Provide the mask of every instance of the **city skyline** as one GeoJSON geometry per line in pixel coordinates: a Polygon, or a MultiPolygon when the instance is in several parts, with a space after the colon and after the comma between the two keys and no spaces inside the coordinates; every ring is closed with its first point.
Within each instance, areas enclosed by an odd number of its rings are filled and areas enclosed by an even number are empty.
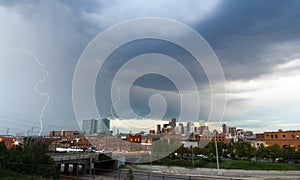
{"type": "MultiPolygon", "coordinates": [[[[259,134],[265,132],[277,132],[278,130],[285,131],[299,131],[299,128],[287,129],[283,128],[273,129],[266,129],[259,131],[254,131],[251,129],[237,125],[233,125],[232,122],[214,122],[210,123],[203,120],[197,121],[181,122],[177,122],[175,117],[168,120],[157,120],[149,119],[143,122],[143,126],[131,126],[134,124],[138,124],[142,119],[135,119],[127,120],[108,118],[101,119],[97,118],[85,119],[79,129],[63,128],[59,128],[59,126],[55,126],[58,128],[53,128],[46,132],[41,136],[47,136],[53,131],[74,131],[81,132],[82,135],[88,135],[86,136],[95,135],[103,135],[107,136],[111,135],[115,136],[119,133],[130,134],[137,134],[142,132],[146,134],[151,134],[153,130],[157,135],[157,126],[159,125],[161,129],[168,124],[168,127],[172,126],[170,120],[175,119],[175,126],[173,127],[175,132],[178,133],[181,131],[183,132],[180,134],[200,133],[202,127],[207,128],[207,132],[211,133],[215,131],[219,133],[224,133],[224,124],[227,128],[227,132],[229,127],[233,128],[247,132],[251,132],[254,134],[259,134]],[[183,129],[181,130],[179,128],[179,127],[183,129]]],[[[33,130],[37,127],[32,127],[30,130],[21,132],[14,133],[10,133],[9,129],[1,134],[0,135],[17,136],[38,136],[38,131],[33,130]]]]}
{"type": "MultiPolygon", "coordinates": [[[[95,93],[97,104],[101,118],[108,117],[118,118],[112,108],[114,102],[110,98],[109,84],[112,80],[113,76],[125,61],[140,54],[152,52],[166,54],[175,58],[189,68],[192,75],[197,77],[195,81],[201,93],[201,107],[198,119],[185,119],[185,122],[203,120],[211,126],[225,123],[229,125],[244,128],[254,132],[275,131],[279,129],[292,130],[300,129],[299,114],[298,108],[300,103],[299,91],[300,71],[300,23],[295,17],[299,16],[299,1],[284,2],[278,1],[269,2],[265,1],[224,2],[216,0],[201,2],[182,1],[146,2],[134,1],[135,7],[128,1],[119,1],[111,2],[93,1],[89,3],[85,3],[78,1],[71,3],[63,1],[39,2],[31,1],[27,3],[15,1],[0,3],[0,22],[5,25],[0,30],[0,78],[1,86],[0,101],[0,134],[30,133],[46,135],[51,129],[77,129],[81,126],[75,118],[72,101],[72,82],[76,64],[80,56],[89,42],[101,32],[113,25],[136,18],[151,17],[167,18],[178,21],[189,26],[200,34],[208,43],[215,52],[224,71],[226,82],[226,110],[223,119],[217,119],[207,122],[210,110],[210,98],[208,81],[201,66],[195,66],[190,60],[190,55],[176,45],[163,41],[156,41],[149,39],[139,42],[132,42],[116,51],[110,56],[110,61],[103,66],[104,72],[98,76],[95,93]],[[46,103],[46,93],[49,97],[49,103],[46,103]]],[[[168,79],[155,75],[149,75],[137,79],[130,92],[131,104],[134,111],[142,117],[150,113],[149,100],[152,95],[157,93],[165,97],[167,104],[166,114],[163,119],[149,118],[154,121],[168,121],[172,116],[177,118],[180,111],[180,100],[175,86],[168,79]]],[[[190,86],[186,85],[185,91],[189,95],[193,94],[190,86]]],[[[111,124],[123,128],[124,124],[116,121],[111,124]]],[[[119,82],[121,91],[128,81],[119,82]]],[[[189,101],[192,108],[195,104],[191,97],[189,101]]],[[[135,117],[128,117],[128,121],[135,120],[135,117]]]]}

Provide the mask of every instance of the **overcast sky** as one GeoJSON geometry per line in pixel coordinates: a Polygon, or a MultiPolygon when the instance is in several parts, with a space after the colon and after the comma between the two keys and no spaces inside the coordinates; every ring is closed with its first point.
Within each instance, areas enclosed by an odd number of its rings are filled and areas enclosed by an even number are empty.
{"type": "MultiPolygon", "coordinates": [[[[206,39],[216,54],[222,66],[225,75],[227,92],[226,97],[226,110],[222,121],[231,126],[236,126],[257,132],[268,131],[274,131],[281,127],[285,130],[294,129],[300,129],[300,94],[300,2],[295,0],[285,1],[280,0],[268,1],[264,0],[222,1],[217,0],[201,1],[190,1],[186,0],[178,1],[142,1],[138,0],[130,1],[123,0],[109,1],[0,1],[0,83],[0,134],[5,134],[8,127],[11,134],[18,132],[25,133],[33,127],[33,135],[38,133],[47,134],[50,129],[78,129],[78,124],[75,118],[72,103],[72,81],[75,68],[81,54],[90,41],[107,28],[117,23],[127,20],[144,17],[159,17],[173,19],[190,26],[206,39]],[[48,98],[43,93],[49,94],[49,101],[44,108],[42,132],[39,120],[40,112],[48,98]]],[[[209,114],[210,100],[206,93],[208,86],[205,74],[201,67],[195,67],[189,54],[179,47],[167,42],[148,39],[130,43],[121,47],[112,54],[109,61],[103,66],[103,74],[98,74],[95,94],[99,112],[104,117],[110,117],[112,103],[109,94],[109,83],[122,64],[137,55],[152,52],[166,54],[177,59],[188,68],[195,79],[197,87],[203,90],[199,119],[185,119],[188,121],[207,120],[209,114]]],[[[164,119],[179,116],[180,100],[176,87],[172,82],[163,77],[155,75],[142,76],[135,82],[130,92],[131,107],[139,116],[144,116],[150,113],[148,102],[151,95],[158,93],[165,97],[167,105],[166,113],[164,119]]]]}

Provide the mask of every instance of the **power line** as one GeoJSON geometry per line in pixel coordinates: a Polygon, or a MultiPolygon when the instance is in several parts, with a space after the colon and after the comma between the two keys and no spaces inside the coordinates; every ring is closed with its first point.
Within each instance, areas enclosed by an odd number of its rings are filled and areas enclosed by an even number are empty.
{"type": "MultiPolygon", "coordinates": [[[[0,113],[0,117],[7,119],[10,119],[24,122],[28,122],[34,124],[38,123],[39,122],[35,122],[31,120],[19,118],[17,117],[9,116],[1,114],[0,113]]],[[[62,126],[59,126],[47,123],[42,123],[45,125],[53,127],[62,128],[62,126]]],[[[12,122],[3,121],[2,119],[2,122],[15,124],[16,125],[20,125],[12,122]]],[[[31,126],[30,124],[29,126],[31,126]]]]}
{"type": "MultiPolygon", "coordinates": [[[[1,129],[3,129],[4,132],[5,131],[4,129],[8,130],[7,129],[9,128],[11,133],[12,132],[17,133],[22,133],[26,134],[29,128],[32,128],[32,125],[37,124],[39,123],[32,120],[25,119],[13,116],[9,116],[4,114],[0,114],[0,122],[4,123],[5,125],[0,126],[1,129]],[[15,120],[13,121],[8,121],[3,119],[15,120]],[[20,126],[24,128],[25,129],[17,128],[15,127],[20,127],[20,126]]],[[[43,123],[47,129],[51,130],[52,129],[69,129],[66,127],[60,126],[47,123],[43,123]]],[[[3,135],[4,133],[3,131],[3,135]]],[[[2,134],[1,132],[0,134],[2,134]]]]}

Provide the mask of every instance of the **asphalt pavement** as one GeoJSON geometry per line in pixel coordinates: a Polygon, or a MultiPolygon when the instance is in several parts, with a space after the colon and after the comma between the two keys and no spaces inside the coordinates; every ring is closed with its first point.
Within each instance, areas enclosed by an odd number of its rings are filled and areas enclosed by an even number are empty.
{"type": "Polygon", "coordinates": [[[226,177],[241,178],[245,177],[246,178],[250,178],[252,177],[257,179],[258,178],[264,179],[273,178],[289,178],[300,179],[300,171],[286,171],[264,170],[249,170],[227,169],[221,169],[218,171],[217,169],[201,168],[192,168],[176,167],[160,166],[140,165],[136,165],[137,168],[146,170],[154,172],[164,172],[168,174],[179,174],[183,175],[200,176],[206,176],[204,175],[219,177],[226,177]]]}

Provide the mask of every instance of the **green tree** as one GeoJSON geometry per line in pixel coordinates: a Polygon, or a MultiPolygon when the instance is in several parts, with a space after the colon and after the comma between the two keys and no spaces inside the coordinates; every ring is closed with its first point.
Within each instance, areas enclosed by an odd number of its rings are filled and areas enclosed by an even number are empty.
{"type": "Polygon", "coordinates": [[[294,159],[296,156],[296,148],[291,146],[287,146],[283,147],[281,151],[282,157],[283,159],[288,161],[294,159]]]}
{"type": "Polygon", "coordinates": [[[5,168],[15,170],[13,171],[24,173],[22,174],[38,175],[46,177],[50,177],[57,178],[59,177],[59,173],[55,162],[46,153],[48,149],[48,144],[41,142],[35,142],[31,139],[31,143],[24,144],[24,146],[18,145],[13,147],[5,153],[6,161],[4,167],[5,168]]]}
{"type": "Polygon", "coordinates": [[[267,156],[267,151],[264,145],[262,144],[260,144],[260,145],[256,152],[256,158],[259,159],[266,158],[267,156]]]}
{"type": "Polygon", "coordinates": [[[248,157],[249,151],[248,153],[248,149],[250,149],[251,145],[247,143],[241,142],[236,142],[234,145],[236,152],[236,156],[237,154],[238,158],[243,158],[248,157]]]}
{"type": "Polygon", "coordinates": [[[5,162],[7,157],[6,158],[7,154],[7,149],[5,144],[3,143],[5,142],[0,142],[0,163],[3,162],[5,162]]]}
{"type": "Polygon", "coordinates": [[[182,157],[183,157],[184,154],[189,153],[189,150],[186,148],[185,148],[183,144],[175,151],[175,152],[179,154],[181,158],[182,157]]]}
{"type": "Polygon", "coordinates": [[[296,159],[300,159],[300,146],[299,144],[296,150],[295,149],[296,153],[296,159]]]}
{"type": "Polygon", "coordinates": [[[279,145],[278,144],[274,144],[274,145],[267,147],[267,150],[269,158],[271,158],[273,161],[274,162],[277,157],[278,159],[281,155],[281,150],[279,145]]]}
{"type": "Polygon", "coordinates": [[[236,153],[235,155],[236,151],[235,148],[234,143],[232,140],[227,146],[227,153],[230,155],[231,159],[235,159],[236,157],[236,153]]]}
{"type": "Polygon", "coordinates": [[[249,143],[248,146],[247,157],[249,158],[253,158],[257,155],[256,154],[257,149],[249,143]]]}
{"type": "Polygon", "coordinates": [[[0,153],[6,153],[7,151],[6,144],[5,146],[4,142],[0,142],[0,153]]]}

